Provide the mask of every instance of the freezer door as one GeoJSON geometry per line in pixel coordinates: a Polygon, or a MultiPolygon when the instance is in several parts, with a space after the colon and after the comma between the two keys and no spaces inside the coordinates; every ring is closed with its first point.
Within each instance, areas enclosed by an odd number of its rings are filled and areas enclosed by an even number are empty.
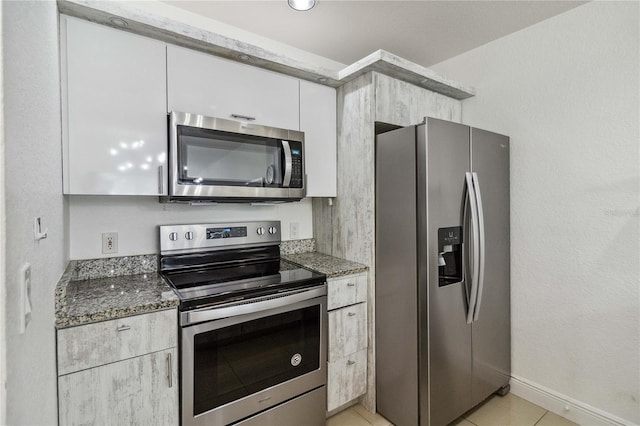
{"type": "Polygon", "coordinates": [[[480,299],[479,307],[476,311],[477,320],[473,322],[472,329],[473,376],[472,389],[473,406],[479,403],[508,382],[510,377],[510,241],[509,225],[510,221],[509,184],[509,137],[473,128],[471,132],[471,170],[477,174],[484,214],[485,241],[484,248],[485,261],[483,290],[480,299]]]}
{"type": "Polygon", "coordinates": [[[419,289],[427,288],[426,298],[420,297],[420,319],[428,317],[428,329],[423,322],[420,329],[420,379],[421,425],[440,426],[448,424],[471,408],[471,327],[466,321],[466,300],[464,284],[460,282],[439,287],[438,247],[438,229],[462,226],[462,213],[464,200],[465,172],[469,171],[469,127],[460,124],[434,119],[428,119],[426,125],[418,126],[417,168],[418,172],[418,235],[419,289]]]}
{"type": "Polygon", "coordinates": [[[376,140],[376,288],[376,389],[377,411],[396,426],[418,426],[418,318],[417,287],[416,208],[415,125],[379,135],[376,140]]]}

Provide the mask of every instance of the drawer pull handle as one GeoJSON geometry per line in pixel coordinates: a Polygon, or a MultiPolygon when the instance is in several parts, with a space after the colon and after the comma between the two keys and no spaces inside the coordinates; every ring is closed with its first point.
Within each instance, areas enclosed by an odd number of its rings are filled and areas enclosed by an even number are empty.
{"type": "Polygon", "coordinates": [[[268,401],[272,398],[271,397],[267,397],[267,398],[259,400],[258,402],[261,403],[268,401]]]}
{"type": "Polygon", "coordinates": [[[353,312],[349,312],[348,315],[349,316],[351,317],[356,315],[357,314],[353,312]]]}
{"type": "Polygon", "coordinates": [[[167,356],[167,371],[168,387],[171,388],[172,386],[172,357],[171,353],[168,353],[167,356]]]}
{"type": "Polygon", "coordinates": [[[127,325],[122,325],[118,327],[117,327],[116,331],[119,332],[126,331],[131,329],[131,327],[127,325]]]}
{"type": "Polygon", "coordinates": [[[257,118],[249,116],[237,114],[231,114],[231,116],[232,118],[246,121],[255,121],[256,119],[257,118]]]}
{"type": "Polygon", "coordinates": [[[347,286],[352,287],[356,286],[355,285],[355,283],[349,282],[347,285],[347,286]]]}
{"type": "Polygon", "coordinates": [[[355,364],[357,362],[350,360],[348,360],[347,365],[350,366],[355,364]]]}

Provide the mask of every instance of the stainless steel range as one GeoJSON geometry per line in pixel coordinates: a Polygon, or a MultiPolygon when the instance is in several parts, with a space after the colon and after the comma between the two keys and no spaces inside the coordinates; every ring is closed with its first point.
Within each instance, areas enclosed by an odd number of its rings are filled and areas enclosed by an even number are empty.
{"type": "Polygon", "coordinates": [[[326,353],[327,347],[326,276],[279,259],[280,221],[160,226],[160,268],[163,275],[180,297],[181,417],[183,425],[324,425],[326,405],[326,353]]]}

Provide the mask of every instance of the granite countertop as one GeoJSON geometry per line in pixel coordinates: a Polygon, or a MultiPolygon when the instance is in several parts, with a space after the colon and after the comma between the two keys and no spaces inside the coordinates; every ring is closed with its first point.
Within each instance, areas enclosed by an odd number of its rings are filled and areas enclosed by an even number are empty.
{"type": "MultiPolygon", "coordinates": [[[[71,261],[56,288],[55,300],[56,312],[55,327],[60,328],[85,324],[99,321],[108,320],[175,307],[179,306],[179,298],[157,272],[153,271],[105,277],[97,277],[86,279],[77,279],[86,263],[71,261]]],[[[111,274],[117,274],[122,271],[107,268],[111,274]]],[[[126,272],[139,272],[134,269],[126,272]]]]}
{"type": "MultiPolygon", "coordinates": [[[[80,325],[172,308],[179,306],[179,298],[157,271],[157,255],[138,255],[110,258],[70,261],[55,290],[55,327],[60,328],[80,325]]],[[[315,252],[315,240],[283,241],[281,245],[282,259],[324,274],[329,278],[359,273],[367,271],[367,266],[354,262],[315,252]]]]}
{"type": "Polygon", "coordinates": [[[306,253],[289,254],[281,256],[286,260],[327,275],[327,278],[331,278],[365,272],[369,269],[367,266],[362,264],[320,253],[316,252],[308,252],[306,253]]]}

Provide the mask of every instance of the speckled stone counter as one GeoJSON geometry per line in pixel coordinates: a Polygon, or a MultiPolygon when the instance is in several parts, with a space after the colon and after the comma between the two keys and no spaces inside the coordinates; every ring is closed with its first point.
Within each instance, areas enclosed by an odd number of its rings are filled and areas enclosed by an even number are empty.
{"type": "Polygon", "coordinates": [[[179,306],[179,298],[155,270],[155,263],[151,256],[131,256],[126,259],[99,259],[88,261],[71,261],[56,288],[55,297],[56,319],[55,326],[60,328],[113,319],[179,306]]]}
{"type": "Polygon", "coordinates": [[[302,253],[283,255],[283,259],[327,275],[328,278],[338,277],[353,274],[365,272],[369,269],[367,266],[358,263],[324,254],[312,252],[302,253]]]}

